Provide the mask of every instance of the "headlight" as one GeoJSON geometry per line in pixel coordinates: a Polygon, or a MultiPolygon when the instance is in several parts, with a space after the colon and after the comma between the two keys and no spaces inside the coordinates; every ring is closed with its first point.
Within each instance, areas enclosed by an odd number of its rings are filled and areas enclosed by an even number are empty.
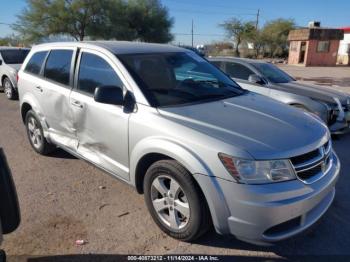
{"type": "Polygon", "coordinates": [[[233,177],[237,182],[249,184],[260,184],[278,182],[296,179],[296,177],[294,170],[289,160],[282,160],[260,161],[248,160],[235,158],[231,156],[221,153],[219,153],[219,158],[227,170],[233,177]]]}

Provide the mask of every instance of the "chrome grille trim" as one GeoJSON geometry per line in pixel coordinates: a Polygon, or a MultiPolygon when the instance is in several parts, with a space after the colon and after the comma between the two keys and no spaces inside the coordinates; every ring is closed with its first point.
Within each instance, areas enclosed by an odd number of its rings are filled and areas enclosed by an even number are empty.
{"type": "Polygon", "coordinates": [[[308,156],[316,154],[316,150],[318,152],[318,156],[310,158],[301,163],[295,164],[291,161],[298,179],[306,184],[310,184],[320,179],[329,172],[331,168],[333,163],[332,154],[332,149],[331,140],[328,140],[324,145],[317,149],[301,156],[308,156]]]}

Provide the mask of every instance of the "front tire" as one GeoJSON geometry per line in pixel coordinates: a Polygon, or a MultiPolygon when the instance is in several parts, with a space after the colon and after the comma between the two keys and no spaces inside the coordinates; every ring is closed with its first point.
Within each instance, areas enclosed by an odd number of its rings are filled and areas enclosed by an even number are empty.
{"type": "Polygon", "coordinates": [[[4,88],[4,92],[6,96],[9,100],[13,100],[17,99],[18,96],[16,91],[13,86],[9,78],[7,77],[5,77],[2,84],[4,88]]]}
{"type": "Polygon", "coordinates": [[[162,160],[155,163],[148,169],[144,179],[144,195],[146,204],[151,215],[156,224],[160,227],[163,232],[174,238],[184,241],[192,241],[198,238],[202,235],[207,232],[211,224],[210,215],[206,201],[199,187],[189,172],[177,162],[173,160],[162,160]]]}
{"type": "Polygon", "coordinates": [[[26,115],[25,122],[28,138],[33,149],[38,153],[42,155],[47,155],[56,149],[56,147],[52,144],[48,143],[45,137],[44,138],[44,133],[40,122],[34,111],[30,110],[29,110],[26,115]]]}

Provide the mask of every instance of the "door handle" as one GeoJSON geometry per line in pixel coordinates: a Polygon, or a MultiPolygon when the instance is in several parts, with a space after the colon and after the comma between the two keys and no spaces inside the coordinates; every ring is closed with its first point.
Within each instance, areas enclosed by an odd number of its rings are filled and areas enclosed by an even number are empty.
{"type": "Polygon", "coordinates": [[[71,103],[71,104],[76,107],[83,108],[83,106],[81,102],[76,100],[71,103]]]}
{"type": "Polygon", "coordinates": [[[44,92],[43,91],[42,87],[38,86],[36,86],[36,90],[37,88],[40,92],[44,92]]]}

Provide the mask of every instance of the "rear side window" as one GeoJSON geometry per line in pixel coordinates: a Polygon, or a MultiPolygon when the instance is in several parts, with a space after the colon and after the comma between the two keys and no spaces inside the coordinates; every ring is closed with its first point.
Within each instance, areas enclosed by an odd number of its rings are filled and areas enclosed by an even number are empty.
{"type": "Polygon", "coordinates": [[[70,79],[70,73],[71,65],[73,50],[52,50],[50,53],[48,58],[46,64],[44,72],[44,76],[49,79],[62,84],[65,85],[69,85],[70,79]]]}
{"type": "Polygon", "coordinates": [[[210,61],[210,63],[221,69],[222,69],[222,63],[219,61],[210,61]]]}
{"type": "Polygon", "coordinates": [[[41,51],[43,52],[38,52],[32,55],[32,56],[26,66],[25,71],[33,74],[38,75],[39,74],[43,63],[45,59],[48,52],[49,51],[41,51]]]}
{"type": "Polygon", "coordinates": [[[101,86],[113,86],[122,87],[122,83],[114,70],[105,60],[98,56],[93,54],[87,53],[82,53],[79,70],[78,83],[78,87],[77,85],[78,90],[82,91],[89,94],[94,94],[95,88],[101,86]]]}
{"type": "Polygon", "coordinates": [[[8,64],[22,64],[27,55],[28,55],[29,51],[28,49],[11,49],[7,50],[4,50],[0,52],[5,63],[8,64]]]}
{"type": "Polygon", "coordinates": [[[248,80],[249,76],[252,74],[254,74],[255,73],[245,66],[237,63],[231,63],[231,62],[226,64],[226,73],[230,75],[231,77],[239,79],[248,80]]]}

